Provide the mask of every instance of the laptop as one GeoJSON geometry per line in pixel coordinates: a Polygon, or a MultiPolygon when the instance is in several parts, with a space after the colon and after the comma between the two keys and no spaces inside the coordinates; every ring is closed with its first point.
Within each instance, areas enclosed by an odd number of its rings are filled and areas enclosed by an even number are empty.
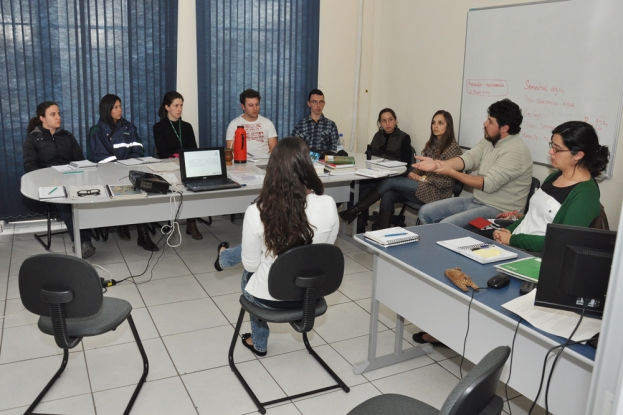
{"type": "Polygon", "coordinates": [[[213,148],[182,149],[179,154],[180,158],[180,168],[182,183],[190,190],[196,192],[218,190],[241,187],[241,185],[227,177],[224,149],[223,147],[217,147],[213,148]]]}

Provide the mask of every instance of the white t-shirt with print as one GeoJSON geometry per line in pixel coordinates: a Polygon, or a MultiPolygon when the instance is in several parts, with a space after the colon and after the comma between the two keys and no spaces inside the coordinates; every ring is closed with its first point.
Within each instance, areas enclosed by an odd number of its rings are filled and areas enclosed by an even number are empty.
{"type": "Polygon", "coordinates": [[[227,129],[226,140],[234,140],[235,136],[235,132],[238,126],[243,125],[245,129],[247,137],[247,152],[253,154],[265,154],[269,153],[268,139],[272,137],[277,137],[277,132],[272,122],[268,119],[258,114],[258,120],[250,122],[245,120],[242,116],[240,116],[231,121],[227,129]]]}

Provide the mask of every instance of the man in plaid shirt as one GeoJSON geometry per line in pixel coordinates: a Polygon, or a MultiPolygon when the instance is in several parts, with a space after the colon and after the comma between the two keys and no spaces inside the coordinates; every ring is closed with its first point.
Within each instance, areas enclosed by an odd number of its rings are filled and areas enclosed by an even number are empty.
{"type": "Polygon", "coordinates": [[[327,118],[322,114],[325,103],[324,98],[324,94],[318,89],[313,89],[309,94],[307,103],[311,110],[311,112],[309,116],[297,122],[291,134],[293,136],[302,138],[308,145],[310,149],[337,151],[338,139],[338,131],[335,123],[327,118]]]}

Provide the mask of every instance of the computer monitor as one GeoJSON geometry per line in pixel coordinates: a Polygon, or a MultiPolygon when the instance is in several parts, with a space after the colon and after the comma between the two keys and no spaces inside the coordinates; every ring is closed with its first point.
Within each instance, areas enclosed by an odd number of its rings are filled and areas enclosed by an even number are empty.
{"type": "Polygon", "coordinates": [[[617,232],[597,229],[555,224],[548,224],[546,232],[545,242],[536,295],[535,305],[572,311],[581,312],[586,301],[588,303],[585,314],[595,316],[603,315],[604,306],[615,246],[617,232]]]}

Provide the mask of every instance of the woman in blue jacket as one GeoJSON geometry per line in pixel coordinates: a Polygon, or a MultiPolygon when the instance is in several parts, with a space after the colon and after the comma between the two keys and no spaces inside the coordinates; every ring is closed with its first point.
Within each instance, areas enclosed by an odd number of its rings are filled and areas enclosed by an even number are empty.
{"type": "MultiPolygon", "coordinates": [[[[107,94],[100,101],[99,108],[100,118],[96,126],[91,129],[88,140],[90,149],[88,159],[94,162],[102,163],[141,157],[143,153],[143,147],[135,126],[127,120],[122,117],[121,99],[117,96],[112,94],[107,94]]],[[[149,251],[158,251],[158,247],[154,244],[149,235],[147,224],[137,224],[138,237],[137,244],[149,251]]],[[[130,240],[129,230],[127,225],[117,227],[117,237],[126,240],[130,240]]]]}

